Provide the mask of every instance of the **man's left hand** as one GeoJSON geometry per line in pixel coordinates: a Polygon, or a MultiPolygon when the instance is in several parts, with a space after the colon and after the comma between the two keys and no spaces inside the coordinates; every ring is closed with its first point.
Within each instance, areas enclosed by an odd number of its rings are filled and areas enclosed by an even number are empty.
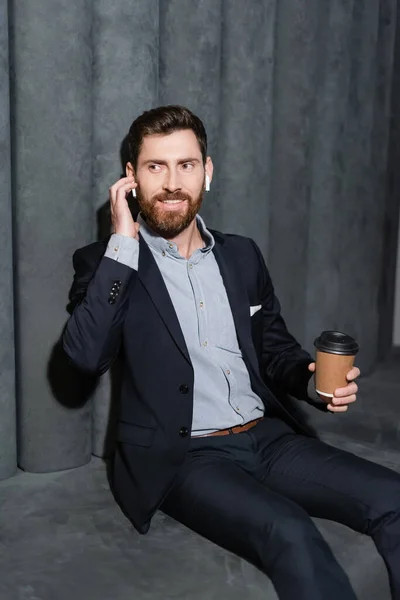
{"type": "MultiPolygon", "coordinates": [[[[349,405],[356,401],[356,395],[358,391],[358,387],[354,380],[360,375],[360,369],[357,367],[353,367],[347,374],[346,378],[349,383],[346,387],[338,388],[334,391],[334,396],[331,401],[327,406],[328,410],[335,413],[343,412],[347,411],[349,405]]],[[[308,369],[313,373],[315,372],[316,364],[315,362],[308,364],[308,369]]],[[[320,396],[321,398],[326,400],[326,397],[320,396]]]]}

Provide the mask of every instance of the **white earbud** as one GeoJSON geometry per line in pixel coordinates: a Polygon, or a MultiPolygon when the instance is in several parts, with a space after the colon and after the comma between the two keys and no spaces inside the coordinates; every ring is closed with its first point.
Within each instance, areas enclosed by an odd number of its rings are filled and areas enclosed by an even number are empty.
{"type": "Polygon", "coordinates": [[[206,175],[206,178],[205,191],[208,192],[210,191],[210,179],[208,175],[206,175]]]}
{"type": "Polygon", "coordinates": [[[135,199],[136,197],[136,188],[132,189],[132,195],[135,199]]]}

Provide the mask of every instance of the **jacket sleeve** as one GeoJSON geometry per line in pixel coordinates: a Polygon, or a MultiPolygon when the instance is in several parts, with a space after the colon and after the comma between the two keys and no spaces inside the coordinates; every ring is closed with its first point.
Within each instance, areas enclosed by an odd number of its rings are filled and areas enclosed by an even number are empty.
{"type": "Polygon", "coordinates": [[[104,247],[100,245],[93,253],[93,245],[76,251],[73,256],[73,263],[75,274],[70,293],[70,303],[69,308],[71,315],[64,330],[62,340],[64,349],[71,362],[82,371],[95,375],[100,375],[106,372],[118,354],[121,344],[123,323],[127,312],[129,297],[129,290],[137,276],[137,272],[129,266],[104,255],[104,247]]]}
{"type": "Polygon", "coordinates": [[[281,390],[309,403],[321,410],[326,411],[326,403],[320,400],[316,395],[310,396],[311,385],[310,381],[312,374],[308,369],[308,365],[315,361],[310,354],[304,350],[294,337],[290,333],[281,314],[281,307],[278,299],[275,294],[273,284],[262,254],[255,242],[251,240],[259,261],[258,274],[258,282],[262,307],[263,320],[262,325],[262,351],[261,362],[262,376],[269,380],[281,390]]]}

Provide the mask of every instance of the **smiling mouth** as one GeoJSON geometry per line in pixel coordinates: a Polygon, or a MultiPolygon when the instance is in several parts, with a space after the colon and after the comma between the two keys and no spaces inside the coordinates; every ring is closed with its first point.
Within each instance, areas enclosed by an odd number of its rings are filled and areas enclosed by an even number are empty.
{"type": "Polygon", "coordinates": [[[182,207],[181,206],[186,203],[186,200],[176,199],[178,200],[163,200],[159,201],[161,204],[170,209],[182,207]]]}

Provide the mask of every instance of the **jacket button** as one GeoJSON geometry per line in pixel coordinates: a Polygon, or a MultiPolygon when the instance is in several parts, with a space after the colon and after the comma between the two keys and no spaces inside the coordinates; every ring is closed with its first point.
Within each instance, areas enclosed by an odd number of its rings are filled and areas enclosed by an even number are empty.
{"type": "Polygon", "coordinates": [[[108,303],[111,304],[115,304],[116,301],[115,298],[111,297],[108,299],[108,303]]]}
{"type": "Polygon", "coordinates": [[[182,384],[179,388],[180,393],[185,394],[187,394],[189,392],[189,388],[186,384],[182,384]]]}
{"type": "Polygon", "coordinates": [[[179,434],[181,437],[185,437],[187,436],[189,432],[187,428],[185,427],[181,427],[179,433],[179,434]]]}

